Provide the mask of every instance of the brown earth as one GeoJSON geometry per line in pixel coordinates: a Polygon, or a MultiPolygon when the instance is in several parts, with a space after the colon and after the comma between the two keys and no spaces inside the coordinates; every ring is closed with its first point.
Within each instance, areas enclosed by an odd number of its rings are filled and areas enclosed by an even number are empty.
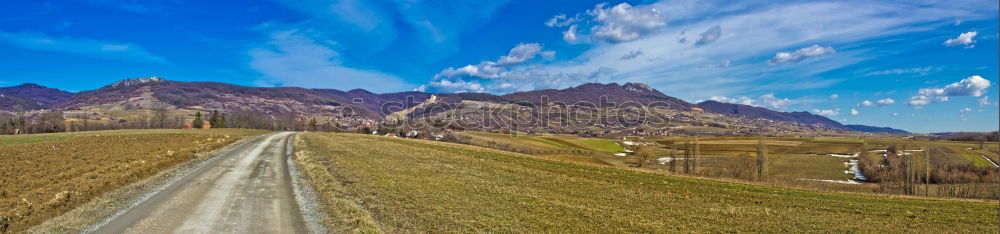
{"type": "Polygon", "coordinates": [[[161,170],[191,160],[197,153],[223,147],[239,139],[241,137],[203,135],[134,135],[130,136],[87,136],[58,141],[0,147],[0,179],[0,232],[17,232],[38,224],[49,218],[57,216],[108,191],[124,186],[155,174],[161,170]]]}

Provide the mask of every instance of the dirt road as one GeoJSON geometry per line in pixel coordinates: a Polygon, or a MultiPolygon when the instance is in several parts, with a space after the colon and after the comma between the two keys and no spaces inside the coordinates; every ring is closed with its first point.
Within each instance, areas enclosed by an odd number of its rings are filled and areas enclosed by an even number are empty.
{"type": "Polygon", "coordinates": [[[284,132],[261,137],[222,153],[215,159],[157,192],[94,228],[93,233],[299,233],[309,232],[308,226],[298,203],[289,170],[288,160],[293,132],[284,132]]]}

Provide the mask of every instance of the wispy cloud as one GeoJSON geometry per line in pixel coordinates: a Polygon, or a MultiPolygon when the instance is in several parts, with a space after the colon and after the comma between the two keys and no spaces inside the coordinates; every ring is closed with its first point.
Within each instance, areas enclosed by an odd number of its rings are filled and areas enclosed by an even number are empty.
{"type": "Polygon", "coordinates": [[[837,51],[831,47],[821,47],[817,45],[812,45],[814,46],[799,49],[793,52],[779,52],[775,54],[774,58],[768,61],[768,64],[773,65],[783,64],[788,63],[796,63],[809,58],[814,57],[821,56],[827,54],[832,54],[837,51]]]}
{"type": "Polygon", "coordinates": [[[856,42],[907,33],[928,31],[926,24],[960,17],[968,19],[990,17],[989,12],[970,7],[929,2],[916,3],[853,1],[777,3],[754,2],[727,2],[669,0],[647,5],[632,6],[656,9],[665,17],[675,22],[634,40],[615,43],[600,43],[573,59],[543,65],[539,70],[551,73],[587,73],[599,68],[615,70],[607,81],[647,83],[669,94],[688,100],[704,99],[711,96],[731,96],[735,94],[770,92],[778,88],[768,86],[768,90],[761,90],[764,85],[780,85],[784,91],[829,87],[841,81],[842,77],[822,77],[823,73],[903,51],[875,53],[857,46],[856,42]],[[715,26],[725,29],[710,46],[696,46],[691,43],[677,43],[678,37],[685,38],[683,32],[695,29],[709,30],[715,26]],[[641,49],[644,59],[622,60],[622,51],[635,51],[641,49]],[[706,64],[720,64],[724,61],[732,61],[729,67],[706,66],[706,64]],[[802,63],[795,66],[767,66],[769,58],[771,64],[802,63]],[[817,55],[828,55],[834,52],[838,55],[816,60],[817,55]],[[788,54],[764,59],[781,52],[788,54]],[[717,88],[709,89],[698,89],[709,85],[717,88]]]}
{"type": "Polygon", "coordinates": [[[135,44],[68,37],[57,37],[41,33],[33,32],[17,32],[15,33],[0,31],[0,44],[6,44],[17,47],[34,50],[81,55],[94,58],[147,62],[160,63],[167,63],[165,58],[152,54],[142,47],[135,44]]]}
{"type": "Polygon", "coordinates": [[[892,75],[905,75],[910,74],[918,76],[927,76],[930,72],[939,70],[942,68],[938,67],[928,66],[924,67],[900,68],[877,71],[869,72],[864,74],[866,76],[892,75]]]}
{"type": "Polygon", "coordinates": [[[478,27],[488,22],[495,16],[494,12],[506,5],[509,1],[505,0],[489,1],[466,1],[452,0],[438,1],[433,4],[422,4],[410,1],[319,0],[274,0],[280,4],[303,14],[309,18],[297,23],[300,29],[323,33],[314,36],[322,40],[336,41],[340,50],[347,52],[354,58],[366,58],[384,52],[390,53],[395,56],[419,53],[419,59],[411,62],[418,63],[429,63],[458,53],[462,45],[460,38],[464,32],[478,27]],[[403,47],[392,47],[397,44],[408,45],[403,47]]]}
{"type": "Polygon", "coordinates": [[[640,50],[634,50],[624,55],[619,59],[624,60],[631,60],[643,55],[645,54],[640,50]]]}
{"type": "Polygon", "coordinates": [[[270,38],[268,43],[250,51],[250,67],[264,76],[255,83],[265,86],[295,86],[311,88],[333,88],[342,89],[365,88],[377,92],[383,92],[407,90],[412,87],[396,77],[376,71],[351,68],[343,65],[338,52],[330,48],[330,45],[324,44],[311,37],[306,33],[295,30],[281,30],[268,33],[270,38]]]}
{"type": "Polygon", "coordinates": [[[710,28],[704,32],[700,34],[698,39],[694,42],[696,46],[701,46],[709,44],[714,42],[718,40],[721,36],[722,31],[720,26],[717,25],[710,28]]]}

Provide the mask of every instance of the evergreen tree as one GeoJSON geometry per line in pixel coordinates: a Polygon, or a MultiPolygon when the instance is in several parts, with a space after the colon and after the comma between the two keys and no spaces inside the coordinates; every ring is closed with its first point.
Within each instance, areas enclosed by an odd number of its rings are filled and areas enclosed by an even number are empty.
{"type": "Polygon", "coordinates": [[[218,110],[214,110],[209,120],[209,124],[214,128],[220,127],[219,126],[220,116],[218,110]]]}
{"type": "Polygon", "coordinates": [[[192,127],[196,129],[200,128],[204,125],[204,121],[200,112],[196,112],[195,118],[192,123],[192,127]]]}

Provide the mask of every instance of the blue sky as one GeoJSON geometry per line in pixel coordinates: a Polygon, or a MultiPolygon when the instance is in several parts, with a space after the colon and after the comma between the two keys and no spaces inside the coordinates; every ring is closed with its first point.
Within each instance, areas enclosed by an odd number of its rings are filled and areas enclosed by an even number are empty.
{"type": "Polygon", "coordinates": [[[263,0],[229,1],[158,0],[14,0],[0,2],[0,87],[30,82],[71,91],[91,90],[124,78],[154,76],[181,81],[216,81],[242,85],[348,89],[363,88],[378,92],[421,90],[431,92],[481,92],[502,93],[549,88],[565,88],[589,82],[644,82],[665,93],[691,102],[714,100],[754,105],[785,111],[810,111],[844,123],[895,127],[917,132],[998,130],[998,3],[994,1],[700,1],[678,0],[654,1],[447,1],[263,0]]]}

